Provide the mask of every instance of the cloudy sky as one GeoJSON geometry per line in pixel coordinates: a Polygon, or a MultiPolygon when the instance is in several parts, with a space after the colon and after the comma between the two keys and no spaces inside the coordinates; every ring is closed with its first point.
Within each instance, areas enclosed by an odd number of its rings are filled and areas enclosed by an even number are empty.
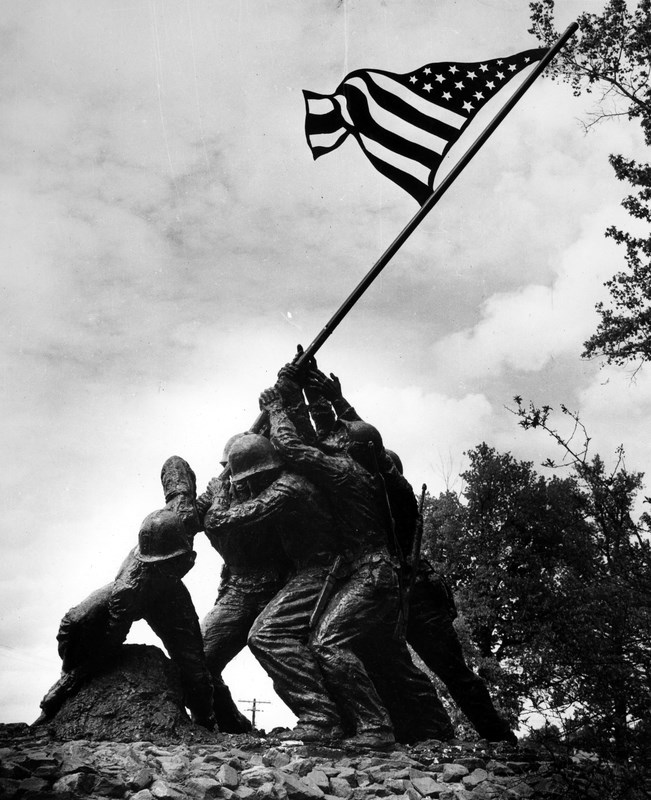
{"type": "MultiPolygon", "coordinates": [[[[0,124],[2,280],[2,442],[5,455],[0,618],[0,721],[31,721],[59,670],[55,637],[61,615],[94,589],[112,579],[145,514],[163,504],[158,475],[164,458],[176,452],[192,464],[202,485],[214,474],[225,438],[249,425],[257,413],[257,396],[301,342],[306,345],[416,211],[414,199],[374,171],[353,140],[315,163],[305,142],[302,89],[331,93],[347,72],[364,66],[403,73],[436,60],[487,60],[534,46],[523,0],[300,0],[222,3],[193,0],[53,0],[18,3],[2,1],[0,124]]],[[[321,351],[321,366],[339,373],[347,396],[402,457],[412,484],[458,488],[466,450],[482,441],[537,463],[550,451],[546,440],[522,431],[506,408],[513,395],[580,410],[597,450],[607,458],[623,441],[629,467],[645,470],[651,459],[651,446],[644,426],[651,411],[651,375],[581,360],[582,343],[596,327],[595,302],[606,296],[601,284],[622,264],[622,252],[602,234],[608,223],[629,221],[618,205],[626,189],[617,183],[607,162],[608,153],[640,154],[643,145],[634,125],[609,123],[585,134],[581,124],[590,101],[548,81],[538,82],[321,351]]],[[[225,673],[237,699],[272,701],[260,719],[268,727],[293,721],[257,664],[245,654],[225,673]]],[[[216,593],[220,560],[203,539],[197,537],[198,564],[187,579],[200,617],[208,611],[216,593]]],[[[568,25],[591,1],[562,0],[559,25],[568,25]]],[[[156,642],[143,623],[136,624],[129,641],[156,642]]]]}

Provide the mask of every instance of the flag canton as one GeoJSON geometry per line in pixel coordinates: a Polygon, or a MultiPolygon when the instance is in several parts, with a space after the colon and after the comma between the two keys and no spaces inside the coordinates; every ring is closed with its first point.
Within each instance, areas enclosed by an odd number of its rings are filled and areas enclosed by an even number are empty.
{"type": "Polygon", "coordinates": [[[514,76],[530,65],[538,61],[547,50],[541,49],[534,49],[508,57],[473,63],[444,62],[428,64],[416,70],[399,76],[394,75],[404,86],[425,99],[463,115],[470,116],[489,100],[514,76]]]}

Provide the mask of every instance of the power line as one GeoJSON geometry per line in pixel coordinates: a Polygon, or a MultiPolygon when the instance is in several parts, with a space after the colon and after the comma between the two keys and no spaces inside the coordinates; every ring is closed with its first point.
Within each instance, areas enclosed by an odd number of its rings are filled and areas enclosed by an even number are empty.
{"type": "Polygon", "coordinates": [[[270,704],[272,701],[264,701],[253,698],[253,700],[240,700],[237,702],[244,703],[252,703],[251,707],[245,710],[252,712],[252,716],[251,720],[253,729],[257,728],[256,727],[256,713],[258,710],[261,714],[265,709],[258,709],[258,705],[263,704],[270,704]]]}

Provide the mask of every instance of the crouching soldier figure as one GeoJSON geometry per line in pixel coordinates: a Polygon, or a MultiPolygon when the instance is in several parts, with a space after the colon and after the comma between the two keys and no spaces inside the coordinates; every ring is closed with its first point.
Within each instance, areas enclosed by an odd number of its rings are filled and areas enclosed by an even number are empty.
{"type": "Polygon", "coordinates": [[[189,593],[181,579],[192,568],[196,555],[192,549],[193,538],[200,525],[195,505],[196,487],[194,474],[186,461],[173,455],[163,466],[161,476],[166,502],[165,507],[148,515],[142,523],[138,537],[138,546],[129,553],[114,582],[98,590],[64,616],[57,636],[63,671],[62,676],[41,702],[42,714],[38,721],[53,717],[67,697],[73,695],[87,678],[104,667],[124,642],[134,621],[144,618],[160,638],[180,672],[186,706],[190,709],[194,721],[210,729],[214,727],[212,708],[212,685],[205,661],[198,619],[189,593]]]}

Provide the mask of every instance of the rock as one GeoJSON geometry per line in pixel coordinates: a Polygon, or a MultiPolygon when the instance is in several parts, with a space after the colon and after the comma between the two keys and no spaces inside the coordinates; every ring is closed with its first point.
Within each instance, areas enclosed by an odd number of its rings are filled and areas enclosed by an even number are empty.
{"type": "Polygon", "coordinates": [[[131,800],[153,800],[153,796],[148,789],[144,789],[137,792],[131,796],[131,800]]]}
{"type": "Polygon", "coordinates": [[[414,788],[421,796],[430,797],[438,797],[442,791],[447,788],[444,784],[439,782],[428,776],[411,779],[411,782],[414,788]]]}
{"type": "Polygon", "coordinates": [[[314,769],[305,776],[305,780],[312,783],[325,793],[329,792],[329,780],[325,773],[319,769],[314,769]]]}
{"type": "Polygon", "coordinates": [[[183,793],[169,785],[169,784],[162,780],[156,780],[152,785],[150,789],[151,794],[158,800],[180,800],[184,797],[183,793]]]}
{"type": "Polygon", "coordinates": [[[203,777],[191,777],[184,784],[184,789],[193,796],[202,800],[205,798],[215,798],[221,796],[221,783],[213,778],[201,776],[203,777]]]}
{"type": "Polygon", "coordinates": [[[462,780],[463,785],[471,789],[488,779],[488,773],[483,769],[478,769],[473,770],[470,774],[463,777],[462,780]]]}
{"type": "Polygon", "coordinates": [[[54,737],[64,741],[84,739],[99,741],[129,742],[144,740],[167,742],[181,740],[193,726],[184,708],[180,683],[177,670],[159,648],[145,645],[123,645],[114,660],[102,671],[88,680],[73,697],[68,698],[55,716],[47,725],[54,737]]]}
{"type": "Polygon", "coordinates": [[[310,800],[313,798],[324,798],[324,793],[318,787],[291,773],[284,773],[282,783],[287,793],[287,797],[291,800],[310,800]]]}
{"type": "Polygon", "coordinates": [[[465,776],[469,775],[469,770],[463,765],[455,763],[445,764],[440,774],[440,780],[446,783],[460,781],[465,776]]]}
{"type": "Polygon", "coordinates": [[[217,773],[217,778],[222,785],[230,789],[234,789],[239,785],[240,777],[238,771],[228,764],[222,764],[217,773]]]}
{"type": "Polygon", "coordinates": [[[340,777],[330,777],[330,792],[333,796],[346,799],[351,797],[353,793],[353,789],[349,782],[345,779],[340,777]]]}
{"type": "Polygon", "coordinates": [[[78,772],[64,775],[55,782],[53,786],[53,790],[58,793],[70,792],[80,794],[87,794],[91,792],[95,782],[95,778],[93,774],[88,772],[78,772]]]}
{"type": "Polygon", "coordinates": [[[486,769],[491,772],[495,775],[502,776],[506,776],[513,775],[513,770],[505,764],[494,760],[490,760],[486,765],[486,769]]]}

